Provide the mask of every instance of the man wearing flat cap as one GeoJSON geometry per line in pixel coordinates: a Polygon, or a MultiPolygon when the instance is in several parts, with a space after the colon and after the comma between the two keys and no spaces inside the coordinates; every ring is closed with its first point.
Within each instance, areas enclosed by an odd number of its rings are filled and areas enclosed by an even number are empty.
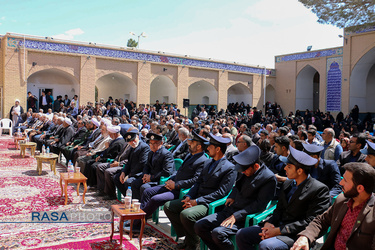
{"type": "Polygon", "coordinates": [[[342,192],[341,186],[339,184],[341,178],[339,170],[337,165],[335,161],[331,160],[326,160],[322,159],[320,155],[324,148],[323,146],[319,146],[314,144],[302,144],[304,149],[303,151],[312,157],[319,161],[310,169],[310,176],[321,182],[326,185],[329,189],[331,198],[335,197],[342,192]]]}
{"type": "Polygon", "coordinates": [[[241,174],[226,201],[225,207],[221,212],[209,215],[200,220],[195,223],[195,231],[198,235],[210,249],[234,249],[233,243],[230,239],[230,235],[235,235],[238,230],[244,227],[246,216],[252,214],[264,211],[270,200],[274,197],[276,186],[276,178],[272,172],[264,164],[260,164],[259,159],[261,151],[257,146],[253,145],[233,158],[236,163],[235,168],[241,174]]]}
{"type": "Polygon", "coordinates": [[[320,182],[309,176],[310,169],[317,163],[317,159],[311,157],[307,154],[290,146],[289,147],[290,154],[286,157],[280,157],[282,161],[287,164],[285,168],[288,179],[284,183],[280,192],[277,206],[272,215],[266,219],[265,224],[258,226],[253,226],[239,230],[236,236],[236,242],[240,250],[256,249],[254,244],[259,244],[259,249],[290,249],[298,238],[298,234],[318,215],[327,210],[330,204],[330,200],[328,187],[320,182]]]}
{"type": "MultiPolygon", "coordinates": [[[[142,177],[143,171],[147,163],[149,152],[150,154],[150,149],[148,145],[140,139],[138,129],[132,127],[125,135],[125,139],[127,143],[126,149],[120,154],[110,166],[103,174],[105,178],[105,185],[103,191],[110,197],[115,198],[115,192],[114,186],[117,186],[120,192],[126,197],[126,191],[133,181],[142,177]],[[121,167],[120,171],[114,175],[112,181],[107,177],[110,177],[112,172],[119,167],[121,167]]],[[[101,171],[97,171],[98,181],[99,179],[99,175],[101,171]]],[[[98,185],[99,188],[99,182],[98,185]]]]}
{"type": "Polygon", "coordinates": [[[209,138],[210,143],[207,150],[211,159],[205,162],[203,169],[198,179],[183,199],[177,199],[166,203],[164,207],[165,212],[175,229],[177,236],[180,237],[185,236],[185,241],[177,247],[179,248],[190,249],[196,249],[199,243],[199,239],[194,230],[194,226],[195,222],[204,217],[208,211],[208,204],[222,198],[228,195],[235,181],[237,175],[233,164],[227,160],[224,156],[228,142],[230,142],[230,139],[221,137],[217,137],[210,133],[209,138]]]}
{"type": "Polygon", "coordinates": [[[169,177],[173,173],[174,169],[174,160],[172,155],[163,145],[163,137],[161,134],[149,133],[148,132],[147,137],[149,139],[150,143],[149,142],[151,152],[148,154],[148,158],[147,163],[144,168],[141,177],[135,180],[131,183],[132,193],[134,199],[140,199],[144,191],[148,188],[158,185],[161,177],[169,177]]]}
{"type": "Polygon", "coordinates": [[[365,161],[370,165],[375,168],[375,143],[371,142],[372,141],[367,140],[367,148],[361,150],[361,153],[365,155],[366,155],[365,161]]]}
{"type": "MultiPolygon", "coordinates": [[[[208,159],[203,153],[209,142],[203,137],[194,132],[193,132],[187,140],[189,147],[189,154],[186,156],[182,165],[170,178],[164,185],[160,185],[146,189],[143,194],[141,200],[141,208],[146,214],[146,218],[152,214],[152,213],[166,202],[179,198],[180,190],[190,188],[197,180],[203,168],[204,164],[208,159]]],[[[140,222],[138,219],[134,224],[133,229],[140,229],[140,222]]]]}
{"type": "Polygon", "coordinates": [[[93,160],[89,160],[86,164],[86,166],[83,174],[88,178],[87,183],[91,187],[93,187],[97,185],[96,173],[96,169],[99,164],[107,162],[110,159],[115,159],[116,157],[121,151],[125,146],[125,142],[123,138],[120,133],[120,129],[122,129],[118,126],[114,126],[110,125],[108,127],[107,125],[107,130],[112,140],[109,144],[107,148],[103,151],[93,160]]]}

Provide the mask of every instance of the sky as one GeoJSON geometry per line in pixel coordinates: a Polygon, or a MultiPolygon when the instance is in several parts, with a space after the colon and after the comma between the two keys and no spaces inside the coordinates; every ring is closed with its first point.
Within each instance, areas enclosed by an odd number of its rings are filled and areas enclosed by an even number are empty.
{"type": "Polygon", "coordinates": [[[0,0],[0,34],[11,33],[16,33],[86,42],[93,42],[100,44],[126,46],[128,38],[139,39],[129,33],[133,32],[138,35],[144,32],[148,37],[140,39],[140,50],[161,51],[168,53],[226,61],[274,68],[275,55],[279,55],[306,51],[307,46],[312,45],[312,50],[316,50],[335,47],[343,45],[343,39],[338,37],[344,31],[336,27],[317,23],[317,17],[309,10],[296,0],[184,0],[177,1],[167,0],[110,0],[102,1],[70,0],[58,1],[52,0],[14,1],[0,0]]]}

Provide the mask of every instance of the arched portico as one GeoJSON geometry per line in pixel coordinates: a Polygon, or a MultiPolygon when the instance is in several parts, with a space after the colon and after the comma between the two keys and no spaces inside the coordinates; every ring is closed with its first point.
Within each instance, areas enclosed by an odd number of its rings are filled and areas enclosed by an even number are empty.
{"type": "Polygon", "coordinates": [[[359,60],[354,67],[351,73],[350,80],[350,89],[349,93],[350,98],[349,109],[350,110],[355,106],[353,105],[358,105],[360,112],[375,112],[375,103],[374,99],[375,93],[375,46],[364,55],[359,60]]]}
{"type": "Polygon", "coordinates": [[[40,97],[42,90],[51,90],[52,94],[54,98],[59,95],[63,96],[66,95],[70,98],[77,94],[78,96],[80,86],[76,78],[70,74],[58,69],[52,68],[50,69],[46,69],[38,71],[29,76],[27,80],[27,92],[31,91],[30,92],[38,97],[40,97]]]}
{"type": "Polygon", "coordinates": [[[275,89],[272,85],[268,85],[266,88],[266,102],[275,103],[275,99],[276,93],[275,89]]]}
{"type": "Polygon", "coordinates": [[[211,84],[206,81],[202,80],[195,82],[189,86],[188,91],[188,97],[190,100],[190,105],[206,104],[207,105],[217,105],[218,101],[218,94],[216,88],[211,84]]]}
{"type": "Polygon", "coordinates": [[[176,97],[177,89],[174,83],[169,77],[161,75],[155,77],[153,81],[151,82],[150,91],[150,104],[154,104],[158,99],[160,103],[164,102],[168,104],[172,103],[176,104],[176,97]]]}
{"type": "Polygon", "coordinates": [[[320,74],[316,69],[309,65],[305,66],[299,73],[296,80],[296,105],[295,110],[304,110],[308,109],[311,110],[315,110],[319,108],[319,96],[320,78],[320,74]]]}
{"type": "Polygon", "coordinates": [[[105,102],[107,100],[110,95],[114,99],[122,99],[125,101],[126,99],[130,101],[136,102],[137,94],[137,87],[135,83],[128,77],[120,73],[114,72],[116,73],[111,73],[103,76],[99,78],[96,82],[97,91],[97,95],[98,99],[104,98],[105,102]]]}
{"type": "Polygon", "coordinates": [[[229,88],[228,90],[228,94],[227,103],[234,103],[238,102],[239,103],[244,102],[245,105],[249,104],[251,107],[252,103],[252,98],[253,100],[252,94],[249,88],[244,85],[240,83],[237,83],[229,88]]]}

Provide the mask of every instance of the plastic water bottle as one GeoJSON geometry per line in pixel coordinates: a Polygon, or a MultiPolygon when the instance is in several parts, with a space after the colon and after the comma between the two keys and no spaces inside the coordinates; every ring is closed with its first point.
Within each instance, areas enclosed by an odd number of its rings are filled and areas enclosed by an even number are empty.
{"type": "Polygon", "coordinates": [[[42,151],[43,156],[46,152],[46,149],[44,144],[43,143],[42,150],[42,151]]]}
{"type": "Polygon", "coordinates": [[[30,142],[29,141],[29,136],[27,135],[26,139],[26,143],[30,142]]]}
{"type": "Polygon", "coordinates": [[[46,153],[47,154],[49,155],[50,154],[50,150],[49,146],[47,146],[46,153]]]}
{"type": "Polygon", "coordinates": [[[125,209],[131,209],[131,205],[132,193],[131,187],[129,185],[127,192],[126,190],[126,195],[124,199],[125,209]]]}
{"type": "Polygon", "coordinates": [[[72,164],[71,160],[69,160],[68,165],[68,174],[69,176],[73,176],[74,172],[73,164],[72,164]]]}
{"type": "Polygon", "coordinates": [[[128,186],[128,190],[126,192],[126,196],[132,198],[132,191],[130,186],[128,186]]]}
{"type": "Polygon", "coordinates": [[[21,136],[21,131],[19,127],[18,130],[17,136],[21,136]]]}

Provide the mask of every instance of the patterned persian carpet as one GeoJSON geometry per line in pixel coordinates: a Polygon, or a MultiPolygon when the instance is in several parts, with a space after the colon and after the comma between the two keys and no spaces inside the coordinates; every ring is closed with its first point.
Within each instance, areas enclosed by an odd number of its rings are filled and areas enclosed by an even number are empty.
{"type": "MultiPolygon", "coordinates": [[[[108,240],[111,230],[111,223],[31,223],[31,212],[38,212],[43,211],[74,212],[109,211],[112,204],[118,204],[118,201],[105,201],[89,192],[86,193],[86,205],[82,201],[83,186],[80,189],[80,197],[76,192],[76,184],[69,184],[68,189],[68,205],[64,206],[64,197],[61,197],[61,190],[59,182],[59,172],[65,172],[66,168],[62,164],[57,164],[57,175],[55,176],[47,163],[43,163],[43,170],[40,177],[36,170],[36,161],[27,149],[25,158],[20,158],[20,151],[16,149],[12,137],[3,135],[0,139],[0,249],[139,249],[138,235],[134,235],[132,240],[124,232],[123,245],[119,245],[119,233],[115,232],[113,241],[108,240]]],[[[169,237],[148,223],[143,234],[143,249],[175,249],[176,243],[169,237]]],[[[115,228],[118,228],[118,218],[115,217],[115,228]]]]}

